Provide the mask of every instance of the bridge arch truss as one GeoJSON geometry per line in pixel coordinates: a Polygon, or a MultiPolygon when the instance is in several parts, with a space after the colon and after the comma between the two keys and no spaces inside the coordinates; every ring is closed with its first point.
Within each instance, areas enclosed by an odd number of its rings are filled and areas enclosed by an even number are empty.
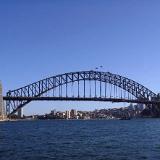
{"type": "MultiPolygon", "coordinates": [[[[92,97],[91,94],[91,90],[92,88],[92,93],[94,92],[93,98],[96,97],[102,98],[106,98],[107,96],[107,91],[111,90],[112,89],[114,93],[109,95],[111,97],[118,96],[114,94],[116,93],[119,88],[121,93],[120,98],[126,98],[126,96],[122,95],[122,91],[126,95],[127,92],[128,96],[128,100],[131,96],[131,98],[139,99],[150,100],[154,97],[156,97],[156,94],[147,88],[133,80],[127,78],[119,75],[110,73],[111,72],[89,71],[82,71],[78,72],[72,72],[58,75],[47,78],[28,85],[8,92],[7,93],[6,97],[10,97],[11,99],[11,100],[7,100],[6,101],[6,108],[7,116],[16,112],[27,104],[32,101],[30,100],[12,100],[13,97],[22,97],[20,98],[27,97],[34,97],[49,96],[45,93],[52,91],[52,96],[54,97],[56,93],[54,92],[58,92],[58,97],[68,97],[69,83],[70,85],[70,89],[76,82],[77,89],[76,94],[77,92],[76,97],[78,98],[82,97],[87,98],[86,92],[87,84],[91,84],[90,87],[90,95],[87,97],[92,97]],[[83,92],[82,89],[82,82],[83,84],[83,92]],[[65,88],[65,93],[64,91],[65,88]]],[[[72,95],[73,98],[76,95],[72,95]]]]}

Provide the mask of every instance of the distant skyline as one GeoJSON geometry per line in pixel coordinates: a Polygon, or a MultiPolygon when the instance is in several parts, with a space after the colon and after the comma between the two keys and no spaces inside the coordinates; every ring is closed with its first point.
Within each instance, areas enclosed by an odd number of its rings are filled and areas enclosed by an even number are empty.
{"type": "MultiPolygon", "coordinates": [[[[67,72],[85,70],[93,70],[98,66],[103,65],[102,71],[107,71],[125,76],[138,82],[156,93],[160,92],[160,78],[159,74],[160,66],[160,9],[160,1],[156,0],[152,1],[150,0],[121,0],[123,1],[115,0],[83,0],[79,1],[69,0],[33,0],[0,0],[0,55],[1,59],[0,68],[0,79],[2,82],[4,90],[4,94],[9,90],[15,89],[47,77],[67,72]]],[[[83,110],[83,106],[86,106],[84,110],[92,110],[96,108],[102,108],[112,104],[97,103],[93,102],[81,102],[77,103],[69,102],[34,102],[24,107],[25,114],[44,113],[49,111],[54,108],[57,110],[69,110],[72,108],[83,110]]]]}

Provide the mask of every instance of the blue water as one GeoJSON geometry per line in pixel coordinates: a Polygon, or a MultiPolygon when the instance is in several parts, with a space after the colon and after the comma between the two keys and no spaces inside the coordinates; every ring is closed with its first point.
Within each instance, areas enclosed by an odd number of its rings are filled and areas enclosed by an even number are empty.
{"type": "Polygon", "coordinates": [[[150,160],[160,160],[160,119],[140,119],[138,120],[125,120],[127,121],[115,120],[70,120],[31,121],[5,122],[0,122],[0,160],[68,160],[141,160],[145,159],[150,160]]]}

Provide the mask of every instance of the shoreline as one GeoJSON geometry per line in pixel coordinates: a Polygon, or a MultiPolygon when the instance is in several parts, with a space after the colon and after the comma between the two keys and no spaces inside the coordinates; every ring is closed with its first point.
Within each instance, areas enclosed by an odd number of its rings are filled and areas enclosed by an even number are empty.
{"type": "MultiPolygon", "coordinates": [[[[122,120],[118,118],[115,119],[8,119],[0,120],[0,122],[15,122],[19,121],[17,122],[22,121],[99,121],[104,120],[108,121],[113,120],[122,120]]],[[[146,117],[142,118],[131,118],[130,120],[145,119],[160,119],[160,117],[146,117]]],[[[123,121],[128,121],[128,119],[127,119],[123,121]]]]}

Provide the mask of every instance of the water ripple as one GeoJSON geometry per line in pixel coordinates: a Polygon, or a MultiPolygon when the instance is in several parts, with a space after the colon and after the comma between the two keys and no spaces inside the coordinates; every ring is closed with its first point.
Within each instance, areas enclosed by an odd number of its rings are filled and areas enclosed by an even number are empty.
{"type": "Polygon", "coordinates": [[[79,160],[160,160],[160,119],[138,119],[140,120],[122,121],[115,120],[85,121],[55,121],[57,120],[49,121],[32,121],[14,122],[10,122],[0,123],[0,160],[14,160],[12,159],[21,160],[79,160]]]}

